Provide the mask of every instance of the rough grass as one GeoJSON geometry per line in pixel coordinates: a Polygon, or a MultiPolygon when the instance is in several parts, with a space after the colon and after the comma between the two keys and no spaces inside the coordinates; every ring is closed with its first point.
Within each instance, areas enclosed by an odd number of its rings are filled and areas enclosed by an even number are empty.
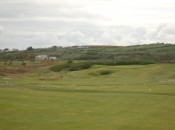
{"type": "Polygon", "coordinates": [[[28,62],[30,61],[26,62],[28,61],[24,62],[18,61],[14,61],[10,64],[4,64],[7,62],[0,62],[0,75],[4,76],[7,75],[7,76],[11,74],[19,74],[32,73],[42,68],[48,67],[52,65],[53,64],[48,63],[38,62],[28,62]]]}

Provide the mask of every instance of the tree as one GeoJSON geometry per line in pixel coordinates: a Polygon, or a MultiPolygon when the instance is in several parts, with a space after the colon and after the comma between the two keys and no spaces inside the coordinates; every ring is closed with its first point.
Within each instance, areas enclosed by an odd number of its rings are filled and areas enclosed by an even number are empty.
{"type": "Polygon", "coordinates": [[[58,46],[52,46],[53,51],[54,50],[57,50],[58,48],[58,46]]]}
{"type": "Polygon", "coordinates": [[[28,51],[32,51],[33,49],[33,47],[31,46],[26,49],[28,51]]]}
{"type": "Polygon", "coordinates": [[[8,52],[9,50],[10,49],[6,48],[5,47],[4,52],[8,52]]]}

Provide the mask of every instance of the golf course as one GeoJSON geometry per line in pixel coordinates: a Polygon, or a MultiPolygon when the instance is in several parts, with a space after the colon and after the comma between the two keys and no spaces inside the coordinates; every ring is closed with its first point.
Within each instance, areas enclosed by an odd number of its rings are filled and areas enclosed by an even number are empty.
{"type": "MultiPolygon", "coordinates": [[[[11,65],[5,65],[1,62],[0,66],[4,72],[1,71],[0,82],[0,130],[36,130],[40,129],[45,130],[174,130],[175,128],[175,64],[160,63],[156,64],[140,65],[117,65],[113,66],[103,65],[92,65],[90,68],[76,71],[63,70],[58,72],[55,72],[50,69],[53,64],[43,65],[43,63],[37,62],[27,62],[25,66],[19,62],[15,62],[11,65]]],[[[61,63],[53,63],[57,65],[61,63]]]]}
{"type": "Polygon", "coordinates": [[[0,130],[175,130],[175,0],[0,0],[0,130]]]}

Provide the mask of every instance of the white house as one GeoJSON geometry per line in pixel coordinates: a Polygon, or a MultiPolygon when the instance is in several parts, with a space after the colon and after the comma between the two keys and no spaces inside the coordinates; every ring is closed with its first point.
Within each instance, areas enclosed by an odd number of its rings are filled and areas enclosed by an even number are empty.
{"type": "Polygon", "coordinates": [[[40,61],[44,60],[48,60],[48,56],[46,55],[39,55],[35,57],[35,60],[42,60],[40,61]]]}
{"type": "Polygon", "coordinates": [[[55,57],[49,57],[49,60],[57,60],[57,58],[55,57]]]}

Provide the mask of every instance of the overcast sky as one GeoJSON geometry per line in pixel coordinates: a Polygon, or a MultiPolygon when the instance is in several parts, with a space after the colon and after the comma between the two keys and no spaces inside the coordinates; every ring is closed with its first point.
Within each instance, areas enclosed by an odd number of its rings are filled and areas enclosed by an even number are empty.
{"type": "Polygon", "coordinates": [[[143,44],[159,42],[168,42],[175,43],[175,0],[0,0],[0,49],[8,48],[13,49],[11,48],[25,49],[29,46],[33,46],[34,48],[43,47],[48,47],[56,45],[59,46],[82,45],[126,45],[143,44]]]}

